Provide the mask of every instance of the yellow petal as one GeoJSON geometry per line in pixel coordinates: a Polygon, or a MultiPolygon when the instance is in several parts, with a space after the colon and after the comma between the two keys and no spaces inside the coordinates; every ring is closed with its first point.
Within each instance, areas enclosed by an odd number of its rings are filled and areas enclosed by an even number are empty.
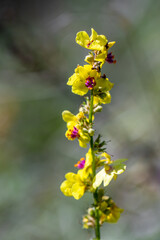
{"type": "Polygon", "coordinates": [[[97,40],[102,47],[106,45],[108,41],[106,37],[107,36],[102,35],[98,35],[96,40],[97,40]]]}
{"type": "Polygon", "coordinates": [[[114,166],[114,169],[116,174],[120,174],[124,172],[126,170],[126,166],[125,165],[123,166],[114,166]]]}
{"type": "Polygon", "coordinates": [[[89,65],[85,65],[83,66],[78,66],[75,70],[75,71],[78,75],[80,79],[85,79],[82,81],[86,81],[84,80],[88,77],[88,73],[91,69],[91,66],[89,65]]]}
{"type": "Polygon", "coordinates": [[[88,172],[87,174],[86,169],[80,169],[77,174],[79,175],[82,181],[86,179],[87,179],[88,176],[88,172]]]}
{"type": "Polygon", "coordinates": [[[113,165],[114,171],[116,174],[120,174],[124,172],[126,169],[126,165],[122,162],[124,162],[128,159],[120,159],[113,161],[113,165]]]}
{"type": "Polygon", "coordinates": [[[72,92],[78,95],[83,96],[83,95],[87,94],[88,90],[89,89],[85,86],[85,82],[84,79],[79,79],[81,78],[78,79],[73,83],[72,88],[72,92]]]}
{"type": "Polygon", "coordinates": [[[86,142],[87,144],[90,140],[90,135],[89,137],[88,133],[85,133],[81,130],[79,130],[80,137],[79,138],[79,143],[82,142],[85,144],[86,147],[86,142]]]}
{"type": "Polygon", "coordinates": [[[88,145],[79,138],[78,141],[79,139],[79,146],[83,148],[86,148],[87,146],[88,145]]]}
{"type": "Polygon", "coordinates": [[[74,183],[77,179],[77,174],[70,172],[66,174],[65,177],[67,180],[74,183]]]}
{"type": "Polygon", "coordinates": [[[103,169],[97,173],[95,177],[95,180],[93,184],[93,188],[95,188],[95,189],[100,186],[103,180],[106,173],[105,174],[105,169],[103,169]]]}
{"type": "Polygon", "coordinates": [[[72,185],[69,181],[65,180],[64,183],[63,181],[60,187],[61,190],[65,196],[72,196],[72,192],[71,191],[72,185]]]}
{"type": "Polygon", "coordinates": [[[67,85],[72,86],[76,79],[79,77],[77,73],[74,73],[68,80],[67,85]]]}
{"type": "Polygon", "coordinates": [[[105,92],[111,90],[114,85],[114,84],[110,82],[108,78],[103,79],[105,78],[98,78],[96,82],[96,85],[94,89],[96,90],[100,88],[102,92],[105,92]]]}
{"type": "Polygon", "coordinates": [[[106,96],[102,99],[100,99],[100,103],[105,104],[107,104],[111,102],[111,96],[109,91],[105,92],[106,96]]]}
{"type": "Polygon", "coordinates": [[[76,120],[76,116],[71,113],[70,111],[66,110],[62,112],[62,117],[65,122],[74,121],[76,120]]]}
{"type": "Polygon", "coordinates": [[[106,218],[106,222],[112,223],[116,223],[120,217],[120,215],[123,211],[123,209],[119,208],[115,205],[112,207],[111,208],[111,212],[110,213],[106,218]]]}
{"type": "Polygon", "coordinates": [[[108,48],[110,48],[117,42],[113,41],[108,43],[108,48]]]}
{"type": "Polygon", "coordinates": [[[95,40],[96,41],[91,42],[90,46],[87,48],[92,50],[101,51],[103,47],[102,45],[101,47],[101,43],[100,45],[99,41],[95,40]]]}
{"type": "Polygon", "coordinates": [[[67,122],[67,128],[70,129],[71,129],[75,126],[76,128],[76,121],[71,121],[67,122]]]}
{"type": "Polygon", "coordinates": [[[99,96],[98,95],[94,96],[93,103],[94,104],[107,104],[111,102],[111,96],[109,92],[110,91],[106,91],[105,93],[105,97],[103,98],[102,98],[99,96]]]}
{"type": "Polygon", "coordinates": [[[91,32],[90,41],[92,41],[96,39],[97,37],[97,32],[92,28],[91,27],[91,32]]]}
{"type": "MultiPolygon", "coordinates": [[[[102,51],[102,53],[98,54],[95,59],[97,61],[103,62],[102,63],[102,65],[103,65],[107,56],[107,51],[102,51]]],[[[101,66],[101,67],[102,67],[103,66],[101,66]]]]}
{"type": "Polygon", "coordinates": [[[112,179],[114,175],[112,173],[110,174],[105,174],[104,181],[104,187],[108,185],[109,185],[109,184],[112,179]]]}
{"type": "Polygon", "coordinates": [[[94,96],[93,101],[93,105],[95,105],[100,104],[100,100],[98,96],[94,96]]]}
{"type": "Polygon", "coordinates": [[[85,117],[84,113],[83,112],[79,112],[76,116],[77,121],[78,120],[86,118],[85,117]]]}
{"type": "Polygon", "coordinates": [[[85,31],[81,31],[77,33],[76,38],[76,43],[77,43],[81,46],[86,48],[88,43],[89,43],[89,39],[90,40],[88,35],[85,31]]]}
{"type": "Polygon", "coordinates": [[[72,190],[71,190],[72,192],[72,196],[77,200],[81,198],[84,194],[85,190],[85,185],[82,185],[78,183],[76,183],[72,186],[72,190]]]}
{"type": "Polygon", "coordinates": [[[93,161],[92,154],[91,155],[91,150],[90,148],[87,154],[86,153],[86,158],[85,167],[91,166],[93,161]]]}
{"type": "Polygon", "coordinates": [[[78,70],[79,68],[79,72],[80,74],[84,69],[85,72],[86,73],[87,73],[92,70],[92,66],[86,64],[82,67],[83,69],[83,70],[79,67],[78,70]]]}
{"type": "Polygon", "coordinates": [[[108,164],[109,163],[111,162],[111,156],[107,153],[105,152],[103,153],[99,156],[104,157],[105,157],[108,164]]]}
{"type": "Polygon", "coordinates": [[[79,170],[77,174],[79,175],[82,181],[86,180],[91,173],[92,175],[92,163],[93,159],[92,161],[91,149],[90,148],[87,154],[86,153],[86,158],[85,165],[83,169],[79,170]]]}

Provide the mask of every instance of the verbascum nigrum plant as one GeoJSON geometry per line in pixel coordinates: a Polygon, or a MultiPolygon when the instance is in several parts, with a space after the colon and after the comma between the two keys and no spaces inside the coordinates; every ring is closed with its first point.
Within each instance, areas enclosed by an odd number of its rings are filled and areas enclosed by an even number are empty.
{"type": "Polygon", "coordinates": [[[100,240],[100,228],[105,222],[112,223],[116,223],[120,217],[123,210],[116,205],[112,198],[104,195],[104,190],[110,183],[112,179],[116,180],[118,176],[126,170],[125,159],[112,160],[110,155],[106,152],[106,142],[101,140],[101,135],[99,134],[95,138],[95,128],[94,124],[95,114],[102,111],[102,105],[111,103],[111,98],[110,91],[114,84],[110,82],[106,75],[102,73],[102,68],[103,64],[107,63],[111,64],[116,62],[115,58],[110,49],[115,43],[115,41],[109,42],[107,38],[103,35],[98,35],[96,31],[92,27],[90,36],[84,31],[78,32],[76,36],[76,42],[81,46],[89,50],[90,50],[84,60],[87,64],[82,66],[78,65],[73,74],[68,80],[67,85],[71,86],[73,93],[84,97],[83,101],[76,116],[68,110],[62,111],[62,117],[67,125],[67,129],[65,136],[72,141],[77,139],[81,148],[89,148],[87,153],[79,160],[77,159],[75,163],[76,173],[68,172],[65,176],[66,180],[62,182],[60,188],[64,195],[68,197],[73,197],[78,201],[86,192],[90,192],[93,196],[93,202],[82,219],[83,228],[87,229],[89,228],[93,228],[95,232],[95,237],[92,239],[100,240]]]}

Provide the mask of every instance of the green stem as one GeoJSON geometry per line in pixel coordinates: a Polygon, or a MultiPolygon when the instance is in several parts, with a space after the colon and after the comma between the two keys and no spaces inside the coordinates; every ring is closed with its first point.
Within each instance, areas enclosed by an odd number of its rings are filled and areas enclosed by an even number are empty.
{"type": "MultiPolygon", "coordinates": [[[[97,188],[93,194],[95,209],[95,219],[96,217],[95,226],[95,233],[96,237],[95,240],[100,240],[100,231],[99,216],[98,203],[98,191],[97,191],[98,189],[97,188]]],[[[93,180],[96,174],[96,169],[95,158],[93,142],[93,136],[91,136],[90,141],[90,145],[92,157],[93,160],[92,164],[93,180]]],[[[89,121],[89,123],[91,123],[92,125],[93,111],[93,90],[91,90],[90,103],[89,121]]]]}
{"type": "Polygon", "coordinates": [[[93,124],[92,123],[93,109],[93,88],[91,91],[90,102],[90,106],[89,119],[89,123],[93,124]]]}
{"type": "Polygon", "coordinates": [[[97,188],[93,195],[94,197],[95,211],[95,216],[96,220],[95,225],[95,230],[96,240],[100,240],[100,231],[99,216],[99,210],[97,206],[98,204],[98,194],[97,190],[98,190],[97,188]]]}
{"type": "Polygon", "coordinates": [[[95,159],[94,151],[93,146],[93,136],[91,136],[90,143],[91,151],[93,162],[92,161],[92,165],[93,179],[95,176],[96,172],[95,159]]]}

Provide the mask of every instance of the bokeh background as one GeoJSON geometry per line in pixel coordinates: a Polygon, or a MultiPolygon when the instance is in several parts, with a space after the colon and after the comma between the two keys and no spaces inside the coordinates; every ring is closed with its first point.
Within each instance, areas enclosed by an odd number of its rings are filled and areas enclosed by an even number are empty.
{"type": "Polygon", "coordinates": [[[92,231],[81,230],[81,218],[92,201],[91,195],[87,194],[78,201],[66,197],[60,192],[59,187],[64,178],[65,172],[74,171],[74,164],[86,153],[86,149],[80,149],[77,142],[68,142],[64,135],[67,125],[61,120],[61,112],[66,109],[76,114],[82,100],[80,96],[72,94],[70,87],[66,85],[67,80],[72,74],[77,64],[84,64],[83,60],[88,51],[75,44],[75,36],[78,31],[84,30],[90,33],[91,26],[100,34],[106,35],[110,41],[115,40],[116,44],[112,49],[116,57],[117,65],[105,64],[103,71],[115,85],[111,92],[112,96],[112,103],[104,106],[103,112],[97,115],[95,119],[97,132],[103,133],[103,137],[106,141],[111,140],[107,146],[108,152],[113,155],[113,159],[120,158],[128,158],[127,171],[107,188],[106,193],[112,196],[117,205],[125,210],[117,224],[105,224],[102,230],[102,240],[160,240],[160,150],[159,146],[160,138],[159,130],[160,120],[159,110],[160,106],[160,55],[159,51],[160,33],[160,0],[105,0],[95,1],[53,0],[37,1],[6,0],[0,2],[0,240],[85,240],[93,238],[92,231]]]}

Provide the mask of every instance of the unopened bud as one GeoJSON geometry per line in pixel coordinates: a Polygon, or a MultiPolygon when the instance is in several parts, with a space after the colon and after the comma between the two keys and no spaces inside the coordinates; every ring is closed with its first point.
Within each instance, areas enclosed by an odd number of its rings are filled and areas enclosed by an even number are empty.
{"type": "Polygon", "coordinates": [[[83,128],[83,131],[87,133],[88,133],[88,130],[85,128],[83,128]]]}
{"type": "Polygon", "coordinates": [[[81,106],[79,109],[79,112],[83,112],[84,110],[83,106],[82,108],[81,106]]]}
{"type": "Polygon", "coordinates": [[[89,135],[92,136],[94,135],[95,130],[91,128],[88,130],[89,135]]]}
{"type": "Polygon", "coordinates": [[[87,216],[84,216],[82,220],[83,224],[83,228],[87,229],[90,228],[94,228],[95,226],[95,219],[89,215],[85,215],[87,216]]]}
{"type": "Polygon", "coordinates": [[[93,217],[95,216],[95,213],[94,208],[89,208],[88,210],[88,214],[93,217]]]}
{"type": "Polygon", "coordinates": [[[95,107],[93,111],[95,112],[93,113],[100,112],[102,111],[102,106],[100,105],[99,104],[96,108],[95,107]]]}

